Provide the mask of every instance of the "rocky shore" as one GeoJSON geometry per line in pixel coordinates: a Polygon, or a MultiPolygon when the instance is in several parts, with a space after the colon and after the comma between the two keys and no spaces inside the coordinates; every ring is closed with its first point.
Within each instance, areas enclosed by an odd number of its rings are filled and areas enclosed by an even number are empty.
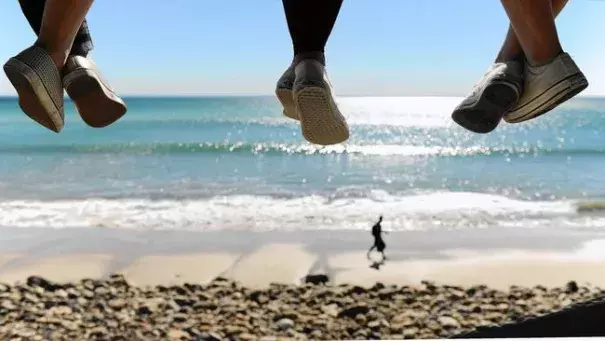
{"type": "Polygon", "coordinates": [[[160,286],[145,288],[130,285],[120,274],[103,281],[86,279],[76,283],[52,283],[40,277],[29,277],[26,283],[13,286],[0,284],[0,339],[5,340],[230,340],[316,340],[339,339],[430,338],[446,337],[484,325],[499,324],[546,313],[574,303],[605,294],[605,289],[579,286],[574,282],[560,288],[535,287],[531,288],[512,287],[507,291],[500,291],[481,286],[465,288],[424,283],[418,286],[386,286],[379,283],[370,288],[346,285],[335,286],[306,284],[301,286],[275,284],[263,290],[250,289],[220,277],[208,285],[187,284],[169,287],[160,286]]]}

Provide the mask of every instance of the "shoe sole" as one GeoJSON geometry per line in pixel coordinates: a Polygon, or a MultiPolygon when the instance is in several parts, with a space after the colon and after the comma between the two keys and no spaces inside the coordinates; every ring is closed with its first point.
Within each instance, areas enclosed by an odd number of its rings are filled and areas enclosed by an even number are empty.
{"type": "Polygon", "coordinates": [[[301,124],[303,137],[308,141],[315,144],[324,145],[329,145],[341,143],[345,141],[349,138],[349,130],[346,122],[338,120],[337,116],[342,116],[338,109],[334,110],[332,105],[333,99],[330,93],[321,87],[314,87],[310,86],[297,91],[293,95],[296,107],[301,124]]]}
{"type": "Polygon", "coordinates": [[[470,131],[483,134],[491,132],[497,127],[504,116],[510,109],[512,109],[518,100],[519,94],[514,86],[505,82],[493,82],[485,87],[485,88],[474,105],[468,107],[457,109],[451,115],[452,120],[464,128],[470,131]]]}
{"type": "Polygon", "coordinates": [[[276,95],[281,104],[283,108],[283,114],[287,117],[298,121],[299,119],[296,109],[296,107],[292,90],[288,89],[276,89],[276,95]]]}
{"type": "Polygon", "coordinates": [[[65,89],[75,105],[84,122],[88,125],[95,128],[100,128],[108,126],[120,119],[126,113],[127,109],[123,102],[112,99],[113,95],[107,93],[104,86],[92,71],[84,69],[72,71],[64,80],[65,89]]]}
{"type": "Polygon", "coordinates": [[[588,81],[582,73],[578,73],[560,81],[552,86],[532,101],[527,104],[529,105],[538,103],[534,109],[528,113],[521,116],[514,115],[514,111],[505,116],[504,119],[507,123],[519,123],[536,118],[550,111],[566,101],[574,97],[588,87],[588,81]]]}
{"type": "Polygon", "coordinates": [[[41,125],[50,130],[58,133],[64,128],[64,120],[59,109],[56,106],[47,91],[41,79],[33,68],[21,61],[15,58],[11,58],[3,67],[5,74],[17,92],[19,99],[19,104],[23,112],[30,118],[41,125]]]}

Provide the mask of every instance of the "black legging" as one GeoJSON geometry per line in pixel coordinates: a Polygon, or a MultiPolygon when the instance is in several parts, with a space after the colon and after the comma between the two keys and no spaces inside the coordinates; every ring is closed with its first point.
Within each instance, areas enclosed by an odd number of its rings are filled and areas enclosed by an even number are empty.
{"type": "MultiPolygon", "coordinates": [[[[343,0],[282,0],[287,22],[293,45],[295,55],[311,52],[324,52],[325,46],[330,35],[341,7],[343,0]]],[[[21,8],[30,25],[37,35],[39,33],[45,4],[45,0],[19,0],[21,8]]],[[[93,49],[92,39],[86,21],[84,21],[77,33],[72,48],[71,54],[85,56],[93,49]]]]}
{"type": "MultiPolygon", "coordinates": [[[[19,0],[22,11],[33,30],[38,36],[40,31],[46,0],[19,0]]],[[[93,48],[92,39],[86,21],[84,21],[78,31],[75,38],[70,54],[73,55],[77,55],[86,57],[93,48]]]]}
{"type": "Polygon", "coordinates": [[[282,0],[288,26],[294,49],[295,55],[313,52],[324,52],[325,47],[339,13],[343,0],[282,0]]]}

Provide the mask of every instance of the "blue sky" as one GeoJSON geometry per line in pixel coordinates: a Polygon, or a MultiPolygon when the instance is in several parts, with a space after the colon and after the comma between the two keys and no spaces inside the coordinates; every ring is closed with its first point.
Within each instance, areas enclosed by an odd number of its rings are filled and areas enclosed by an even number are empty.
{"type": "MultiPolygon", "coordinates": [[[[272,94],[275,82],[291,59],[292,49],[280,0],[241,0],[219,1],[197,0],[104,0],[95,2],[88,16],[96,47],[93,56],[114,87],[124,94],[272,94]]],[[[338,95],[411,96],[434,95],[457,96],[466,94],[491,63],[506,31],[508,20],[499,0],[349,0],[344,3],[340,16],[327,47],[328,70],[338,95]]],[[[588,0],[571,1],[557,21],[564,49],[572,54],[592,84],[584,94],[605,96],[605,1],[588,0]]],[[[3,61],[32,43],[35,37],[21,13],[16,0],[0,1],[0,30],[3,34],[0,55],[3,61]]],[[[14,94],[3,73],[0,77],[0,94],[14,94]]]]}

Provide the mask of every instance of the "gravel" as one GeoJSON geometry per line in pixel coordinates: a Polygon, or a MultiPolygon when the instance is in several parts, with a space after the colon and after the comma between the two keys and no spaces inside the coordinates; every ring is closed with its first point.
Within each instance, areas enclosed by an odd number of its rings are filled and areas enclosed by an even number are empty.
{"type": "Polygon", "coordinates": [[[294,340],[433,338],[447,337],[482,326],[507,323],[557,310],[576,302],[590,299],[605,294],[604,290],[571,282],[566,287],[552,288],[538,287],[527,288],[514,286],[504,292],[479,285],[465,288],[424,282],[417,286],[386,286],[378,283],[371,287],[347,285],[332,286],[323,284],[286,285],[274,284],[263,290],[251,289],[221,277],[206,285],[186,284],[175,286],[138,287],[130,284],[120,275],[113,275],[107,280],[84,279],[76,283],[53,283],[43,278],[32,276],[25,283],[14,285],[0,284],[0,340],[184,340],[208,341],[231,340],[294,340]]]}

